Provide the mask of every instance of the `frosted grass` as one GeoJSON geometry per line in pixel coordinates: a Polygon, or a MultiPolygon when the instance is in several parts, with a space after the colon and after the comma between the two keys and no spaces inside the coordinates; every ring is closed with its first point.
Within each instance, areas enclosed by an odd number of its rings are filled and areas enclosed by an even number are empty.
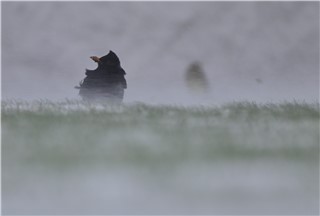
{"type": "Polygon", "coordinates": [[[79,101],[71,101],[53,102],[44,100],[35,102],[15,101],[2,101],[2,127],[3,213],[10,214],[317,214],[319,210],[319,104],[289,102],[278,104],[232,103],[221,106],[191,106],[193,107],[151,105],[136,103],[110,106],[106,104],[92,104],[79,101]]]}

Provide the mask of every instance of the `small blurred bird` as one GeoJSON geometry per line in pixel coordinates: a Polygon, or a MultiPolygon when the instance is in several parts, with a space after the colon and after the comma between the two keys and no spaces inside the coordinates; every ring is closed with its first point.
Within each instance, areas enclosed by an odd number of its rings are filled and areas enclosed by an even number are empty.
{"type": "Polygon", "coordinates": [[[100,100],[111,102],[122,102],[124,95],[124,91],[127,87],[127,83],[124,77],[126,73],[121,66],[120,61],[117,55],[112,51],[110,50],[108,54],[100,58],[96,56],[89,57],[98,64],[97,69],[93,70],[86,70],[86,76],[80,84],[80,86],[75,88],[80,89],[79,94],[84,100],[100,100]]]}
{"type": "Polygon", "coordinates": [[[185,78],[186,84],[189,90],[196,93],[204,93],[208,91],[209,89],[209,83],[207,79],[206,75],[203,70],[199,62],[192,62],[194,63],[190,64],[186,71],[185,76],[185,78]]]}

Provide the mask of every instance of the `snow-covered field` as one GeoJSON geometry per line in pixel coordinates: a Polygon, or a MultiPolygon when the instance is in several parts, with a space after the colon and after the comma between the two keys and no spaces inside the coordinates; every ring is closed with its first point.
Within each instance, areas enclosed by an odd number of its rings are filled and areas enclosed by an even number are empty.
{"type": "Polygon", "coordinates": [[[235,103],[219,107],[204,107],[152,106],[144,104],[132,104],[112,106],[83,103],[79,101],[68,101],[57,103],[46,101],[30,102],[4,101],[2,105],[2,206],[4,214],[90,214],[256,214],[319,214],[319,105],[290,103],[276,104],[235,103]]]}

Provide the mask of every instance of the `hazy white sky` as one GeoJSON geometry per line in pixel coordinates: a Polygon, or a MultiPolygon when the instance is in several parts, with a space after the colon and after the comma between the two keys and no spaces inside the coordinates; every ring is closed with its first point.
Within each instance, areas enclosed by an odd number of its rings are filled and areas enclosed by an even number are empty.
{"type": "Polygon", "coordinates": [[[239,100],[248,100],[262,102],[294,100],[318,101],[319,95],[319,2],[2,2],[2,98],[41,99],[61,100],[65,98],[79,99],[77,90],[73,88],[84,78],[85,68],[93,69],[96,65],[88,57],[92,55],[103,56],[110,50],[117,53],[127,74],[128,88],[125,94],[125,102],[139,101],[150,103],[172,103],[176,104],[195,103],[218,103],[239,100]],[[184,81],[186,69],[193,61],[200,61],[212,87],[207,95],[192,95],[187,90],[184,81]]]}

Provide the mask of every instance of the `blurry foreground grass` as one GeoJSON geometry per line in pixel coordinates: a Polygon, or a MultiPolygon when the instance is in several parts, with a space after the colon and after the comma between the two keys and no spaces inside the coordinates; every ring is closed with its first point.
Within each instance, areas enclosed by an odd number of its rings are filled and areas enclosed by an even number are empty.
{"type": "MultiPolygon", "coordinates": [[[[143,104],[135,104],[111,106],[103,104],[92,104],[76,101],[68,101],[57,103],[46,101],[29,102],[15,101],[2,101],[2,138],[3,206],[5,213],[30,213],[53,214],[57,213],[68,214],[145,214],[217,214],[275,214],[309,214],[318,213],[319,169],[319,104],[284,103],[278,104],[233,103],[218,107],[204,107],[154,106],[143,104]],[[28,204],[22,206],[24,197],[17,188],[25,188],[23,179],[29,175],[42,177],[55,173],[54,177],[63,185],[69,185],[69,180],[81,173],[93,177],[98,173],[112,174],[115,170],[123,170],[127,174],[129,169],[135,173],[144,172],[139,177],[148,187],[142,187],[135,198],[122,198],[120,202],[127,199],[129,203],[146,195],[140,191],[148,190],[151,195],[157,197],[159,204],[151,203],[145,205],[138,203],[124,207],[105,191],[100,199],[103,204],[110,197],[111,206],[104,208],[97,203],[84,205],[73,200],[78,204],[71,208],[64,207],[58,200],[41,205],[37,199],[28,204]],[[188,185],[184,190],[174,183],[176,178],[188,185]],[[171,204],[167,197],[176,197],[176,205],[171,204]],[[168,184],[162,185],[161,196],[158,189],[165,178],[168,184]],[[281,185],[290,179],[296,183],[285,186],[281,185]],[[240,203],[246,201],[257,204],[245,206],[240,203]],[[61,183],[61,176],[67,176],[68,182],[61,183]],[[243,187],[249,182],[253,181],[253,187],[243,187]],[[216,189],[209,193],[211,185],[216,189]],[[230,180],[238,179],[237,184],[230,180]],[[100,170],[92,173],[88,170],[100,170]],[[280,195],[280,201],[274,198],[280,195]],[[269,191],[274,188],[275,194],[269,191]],[[201,201],[193,203],[201,197],[201,201]]],[[[51,189],[58,185],[52,184],[42,197],[48,196],[52,198],[51,189]]],[[[72,198],[74,194],[60,192],[66,197],[72,198]]],[[[136,179],[136,174],[130,174],[127,178],[136,179]]],[[[83,189],[87,185],[82,182],[78,187],[83,189]]],[[[29,182],[29,189],[36,186],[29,182]]],[[[121,197],[122,191],[115,197],[121,197]]],[[[117,181],[119,176],[115,174],[117,181]]]]}
{"type": "Polygon", "coordinates": [[[25,162],[35,162],[39,160],[53,166],[63,163],[64,167],[80,161],[94,162],[98,160],[104,160],[114,163],[141,163],[141,165],[162,165],[161,161],[173,163],[177,163],[192,159],[205,160],[228,159],[236,157],[244,158],[259,157],[285,157],[293,159],[316,160],[319,148],[319,106],[315,104],[296,104],[292,103],[259,105],[252,103],[239,103],[231,104],[220,107],[193,107],[153,106],[138,104],[115,106],[88,104],[77,101],[54,103],[47,101],[30,103],[26,102],[10,102],[4,101],[2,105],[2,123],[3,149],[6,154],[16,154],[16,148],[23,152],[25,162]]]}

